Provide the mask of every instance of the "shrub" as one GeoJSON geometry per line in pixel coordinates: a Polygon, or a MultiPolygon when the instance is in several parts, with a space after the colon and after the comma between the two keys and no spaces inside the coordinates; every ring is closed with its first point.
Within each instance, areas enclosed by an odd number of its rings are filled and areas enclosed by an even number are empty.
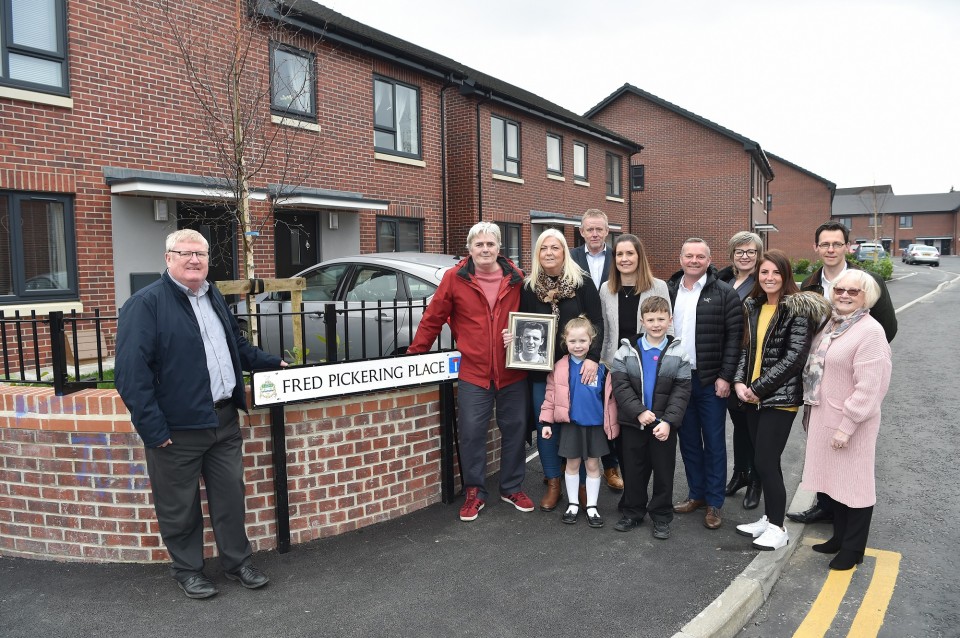
{"type": "Polygon", "coordinates": [[[881,276],[884,281],[892,279],[893,265],[889,257],[885,257],[875,262],[871,260],[856,262],[862,269],[875,273],[881,276]]]}
{"type": "Polygon", "coordinates": [[[794,261],[793,264],[793,273],[796,275],[807,275],[811,272],[810,267],[810,260],[802,258],[794,261]]]}

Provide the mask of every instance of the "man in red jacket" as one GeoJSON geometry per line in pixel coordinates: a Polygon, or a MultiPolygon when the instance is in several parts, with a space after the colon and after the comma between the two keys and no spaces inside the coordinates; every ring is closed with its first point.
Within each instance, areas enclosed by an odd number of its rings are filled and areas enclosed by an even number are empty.
{"type": "Polygon", "coordinates": [[[446,272],[431,302],[424,313],[408,353],[428,352],[445,323],[449,324],[461,355],[458,390],[461,475],[466,495],[460,514],[461,521],[474,521],[485,504],[486,448],[488,426],[495,404],[497,408],[497,424],[501,432],[500,498],[524,512],[533,511],[534,505],[521,489],[525,473],[525,442],[529,396],[525,371],[506,368],[506,356],[501,335],[508,325],[509,313],[518,310],[524,274],[508,259],[500,255],[501,233],[497,225],[490,222],[478,222],[468,233],[467,246],[470,256],[446,272]]]}

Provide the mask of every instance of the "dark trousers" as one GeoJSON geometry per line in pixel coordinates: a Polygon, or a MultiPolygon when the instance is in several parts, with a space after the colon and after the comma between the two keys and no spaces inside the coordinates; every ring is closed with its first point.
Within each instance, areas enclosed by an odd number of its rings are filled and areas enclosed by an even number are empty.
{"type": "Polygon", "coordinates": [[[624,483],[624,489],[621,501],[621,514],[640,521],[648,511],[652,520],[670,522],[673,517],[672,499],[673,495],[673,481],[676,461],[677,431],[672,427],[667,441],[659,441],[652,434],[653,426],[648,426],[641,431],[638,427],[622,427],[620,436],[622,456],[621,472],[624,483]],[[649,499],[647,489],[652,473],[653,479],[652,494],[649,499]]]}
{"type": "Polygon", "coordinates": [[[487,389],[462,380],[458,383],[458,428],[460,444],[461,475],[464,488],[477,487],[481,498],[486,500],[487,494],[485,487],[487,460],[486,443],[490,420],[496,405],[496,421],[501,434],[500,477],[500,490],[504,495],[520,491],[525,475],[525,446],[530,395],[526,379],[498,389],[492,385],[487,389]]]}
{"type": "Polygon", "coordinates": [[[219,427],[193,430],[176,430],[171,432],[172,444],[162,448],[146,448],[145,453],[156,513],[162,538],[172,559],[171,574],[181,582],[201,572],[203,567],[203,525],[199,480],[203,478],[211,523],[223,569],[233,572],[248,561],[252,551],[245,529],[245,490],[243,480],[242,448],[243,444],[237,409],[232,405],[218,410],[219,427]]]}
{"type": "Polygon", "coordinates": [[[862,508],[852,508],[834,500],[834,538],[841,541],[841,549],[860,555],[863,555],[866,548],[873,510],[873,506],[862,508]]]}
{"type": "Polygon", "coordinates": [[[817,498],[816,503],[819,508],[825,512],[834,512],[836,501],[826,494],[818,492],[816,496],[817,498]]]}
{"type": "Polygon", "coordinates": [[[782,527],[786,508],[786,494],[781,465],[781,456],[785,448],[796,412],[771,408],[761,408],[757,410],[751,409],[747,411],[747,422],[755,451],[754,466],[763,486],[764,512],[770,523],[782,527]]]}
{"type": "Polygon", "coordinates": [[[707,505],[722,509],[725,498],[727,464],[725,431],[727,400],[716,396],[714,383],[702,385],[695,369],[691,379],[691,396],[678,432],[678,441],[688,485],[688,498],[705,500],[707,505]]]}
{"type": "Polygon", "coordinates": [[[728,409],[733,427],[732,437],[734,461],[733,470],[735,474],[739,472],[747,472],[752,480],[757,479],[754,467],[755,452],[747,423],[746,410],[728,409]]]}

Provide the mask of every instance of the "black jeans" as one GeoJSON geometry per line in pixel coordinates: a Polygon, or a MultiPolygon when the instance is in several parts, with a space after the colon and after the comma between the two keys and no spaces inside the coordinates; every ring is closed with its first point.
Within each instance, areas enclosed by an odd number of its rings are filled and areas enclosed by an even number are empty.
{"type": "Polygon", "coordinates": [[[772,408],[761,408],[757,410],[747,410],[747,422],[755,451],[754,466],[762,484],[765,513],[770,523],[782,527],[786,508],[786,494],[781,465],[781,456],[788,440],[793,421],[797,412],[772,408]]]}

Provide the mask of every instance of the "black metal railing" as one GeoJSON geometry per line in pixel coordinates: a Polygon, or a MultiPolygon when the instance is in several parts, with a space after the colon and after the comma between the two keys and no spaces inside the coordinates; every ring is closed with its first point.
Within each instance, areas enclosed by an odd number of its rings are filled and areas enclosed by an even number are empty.
{"type": "MultiPolygon", "coordinates": [[[[324,304],[323,309],[277,312],[273,309],[263,312],[260,305],[255,305],[253,312],[236,312],[237,318],[250,339],[255,316],[258,329],[251,343],[294,364],[364,360],[380,358],[404,353],[414,337],[426,304],[425,299],[408,302],[353,302],[347,307],[333,303],[324,304]],[[303,352],[293,350],[292,318],[300,315],[303,352]]],[[[113,344],[116,332],[116,316],[102,316],[98,309],[89,314],[51,312],[48,316],[22,315],[17,311],[10,317],[0,310],[0,342],[2,346],[2,382],[52,386],[58,396],[112,382],[112,364],[113,344]]],[[[453,349],[456,345],[446,326],[430,350],[453,349]]]]}
{"type": "Polygon", "coordinates": [[[0,309],[0,342],[2,346],[2,382],[52,386],[58,396],[112,382],[106,362],[109,358],[109,344],[115,334],[116,316],[102,316],[98,309],[87,315],[75,313],[52,312],[47,316],[38,316],[34,310],[27,317],[16,311],[11,318],[0,309]]]}

